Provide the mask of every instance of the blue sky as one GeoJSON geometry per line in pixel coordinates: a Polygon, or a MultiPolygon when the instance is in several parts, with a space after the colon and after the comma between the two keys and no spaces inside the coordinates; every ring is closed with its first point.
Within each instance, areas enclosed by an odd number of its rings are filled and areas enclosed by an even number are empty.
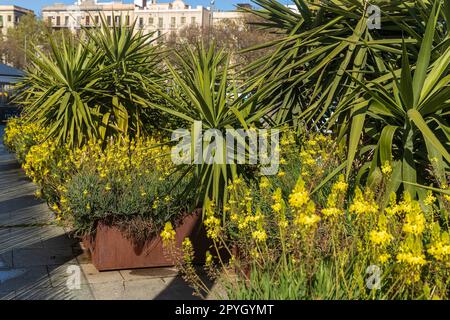
{"type": "MultiPolygon", "coordinates": [[[[41,7],[47,5],[52,4],[56,2],[63,3],[73,4],[76,0],[0,0],[0,4],[13,4],[31,9],[35,11],[35,13],[40,14],[41,7]]],[[[233,9],[234,5],[237,3],[251,3],[251,0],[216,0],[216,6],[218,9],[227,10],[233,9]]],[[[198,5],[209,6],[211,0],[185,0],[186,3],[194,6],[198,5]]],[[[131,0],[123,0],[123,2],[129,3],[134,2],[131,0]]],[[[173,0],[161,0],[158,2],[170,2],[173,0]]],[[[103,2],[109,2],[113,0],[103,0],[103,2]]]]}

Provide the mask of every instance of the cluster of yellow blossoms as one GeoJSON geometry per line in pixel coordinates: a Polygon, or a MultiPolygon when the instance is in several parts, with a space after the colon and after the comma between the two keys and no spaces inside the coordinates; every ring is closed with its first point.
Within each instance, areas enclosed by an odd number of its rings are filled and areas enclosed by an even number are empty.
{"type": "Polygon", "coordinates": [[[28,152],[30,147],[34,145],[38,144],[44,141],[46,137],[46,131],[41,128],[40,126],[35,123],[31,122],[24,122],[24,120],[20,118],[13,118],[8,121],[8,124],[5,129],[4,139],[4,143],[7,148],[16,153],[17,158],[21,161],[24,161],[25,157],[28,152]]]}
{"type": "Polygon", "coordinates": [[[304,179],[316,179],[324,174],[324,170],[336,157],[337,152],[336,150],[335,141],[329,136],[321,134],[315,134],[304,139],[302,148],[300,154],[300,160],[302,165],[301,174],[304,179]]]}
{"type": "Polygon", "coordinates": [[[356,187],[355,193],[353,201],[349,208],[349,212],[357,215],[370,214],[377,214],[379,210],[378,205],[374,199],[373,192],[368,188],[364,194],[359,187],[356,187]]]}
{"type": "Polygon", "coordinates": [[[334,218],[344,214],[343,206],[345,201],[346,192],[347,194],[348,185],[345,181],[344,175],[340,175],[338,180],[332,187],[331,192],[327,199],[327,206],[322,211],[323,216],[329,218],[334,218]]]}
{"type": "Polygon", "coordinates": [[[175,240],[175,236],[176,234],[175,230],[174,230],[171,222],[166,222],[165,226],[162,232],[161,233],[161,237],[165,243],[171,242],[175,240]]]}
{"type": "Polygon", "coordinates": [[[300,177],[294,189],[289,197],[289,204],[293,210],[295,214],[293,219],[294,225],[303,226],[309,228],[314,228],[320,222],[321,218],[316,212],[316,206],[314,202],[310,198],[309,193],[306,189],[304,180],[300,177]]]}

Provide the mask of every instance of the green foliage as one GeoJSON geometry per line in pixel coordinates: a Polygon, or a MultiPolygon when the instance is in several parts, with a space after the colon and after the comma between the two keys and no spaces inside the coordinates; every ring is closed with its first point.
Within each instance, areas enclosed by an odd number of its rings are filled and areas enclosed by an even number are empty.
{"type": "MultiPolygon", "coordinates": [[[[183,51],[176,53],[176,67],[169,63],[168,68],[173,81],[169,94],[161,88],[160,93],[161,97],[166,101],[167,105],[156,104],[152,106],[184,121],[187,126],[192,126],[192,144],[200,134],[199,130],[218,129],[225,137],[225,129],[231,129],[242,128],[246,129],[262,117],[264,110],[252,110],[250,106],[244,105],[239,97],[238,91],[229,66],[229,56],[222,50],[217,50],[213,44],[207,49],[205,45],[201,44],[194,49],[187,47],[183,51]],[[196,121],[202,121],[203,127],[195,130],[193,126],[196,121]]],[[[190,190],[198,190],[200,205],[206,197],[212,198],[217,203],[222,203],[226,195],[226,190],[229,180],[233,180],[244,167],[233,164],[222,164],[218,163],[208,164],[202,161],[202,164],[194,165],[182,165],[179,169],[193,173],[193,178],[188,188],[190,190]]]]}
{"type": "Polygon", "coordinates": [[[313,1],[295,0],[297,12],[287,8],[276,0],[254,0],[262,8],[249,11],[265,20],[260,26],[278,30],[281,39],[248,50],[254,50],[265,47],[274,47],[274,52],[250,65],[247,70],[260,70],[247,84],[247,90],[251,97],[246,103],[257,105],[271,105],[276,112],[266,119],[269,123],[293,122],[294,126],[300,128],[306,125],[309,130],[333,130],[340,143],[349,147],[347,161],[334,174],[347,167],[347,178],[351,177],[353,167],[360,169],[357,178],[358,182],[376,183],[380,178],[380,167],[388,162],[394,167],[394,177],[390,186],[391,191],[406,189],[414,196],[419,193],[422,199],[426,191],[418,185],[432,184],[436,187],[446,188],[449,156],[448,123],[448,96],[450,1],[371,1],[381,9],[381,29],[370,30],[369,23],[368,1],[313,1]]]}
{"type": "Polygon", "coordinates": [[[379,174],[379,168],[387,163],[393,166],[393,181],[389,191],[397,191],[403,182],[403,189],[408,191],[414,198],[418,192],[421,199],[425,197],[425,190],[413,185],[433,183],[436,187],[446,188],[450,159],[450,148],[448,115],[450,110],[450,43],[433,49],[433,43],[440,8],[437,1],[429,19],[415,67],[411,67],[409,57],[414,55],[404,43],[402,55],[402,66],[399,74],[391,69],[391,78],[383,82],[374,81],[366,83],[358,81],[361,91],[361,98],[357,98],[353,95],[344,100],[338,107],[332,121],[337,119],[351,107],[352,111],[348,131],[350,144],[348,157],[349,161],[348,172],[359,150],[359,156],[369,160],[368,164],[362,167],[359,176],[367,174],[369,183],[373,182],[379,174]],[[434,61],[430,58],[436,54],[435,50],[444,51],[434,61]],[[364,150],[358,146],[361,136],[364,141],[364,150]]]}
{"type": "Polygon", "coordinates": [[[32,65],[28,71],[25,79],[19,86],[19,93],[15,100],[19,104],[24,107],[24,113],[29,120],[49,129],[49,137],[54,138],[58,143],[80,146],[89,139],[104,139],[111,135],[120,134],[133,136],[142,134],[144,118],[153,116],[146,113],[143,107],[143,100],[151,100],[151,87],[164,80],[160,65],[159,47],[151,45],[152,34],[144,35],[133,26],[120,25],[110,29],[103,20],[101,29],[86,32],[86,37],[78,41],[63,37],[61,44],[57,44],[52,37],[49,37],[50,51],[48,55],[38,49],[32,57],[32,65]]]}
{"type": "MultiPolygon", "coordinates": [[[[382,30],[369,30],[368,2],[360,0],[356,1],[310,1],[298,0],[294,1],[298,12],[291,10],[275,0],[254,0],[263,9],[250,12],[266,20],[260,26],[279,30],[280,38],[265,45],[275,47],[274,52],[248,66],[248,70],[258,69],[259,71],[250,81],[247,90],[253,94],[254,104],[271,105],[278,113],[270,120],[280,123],[292,120],[296,126],[304,123],[310,128],[321,127],[331,114],[337,101],[351,94],[356,86],[357,80],[374,79],[386,73],[389,63],[395,63],[401,52],[402,39],[408,43],[414,44],[420,41],[421,15],[416,16],[410,4],[416,1],[375,1],[382,11],[382,30]]],[[[249,49],[258,49],[264,46],[249,49]]]]}
{"type": "Polygon", "coordinates": [[[8,148],[8,150],[15,153],[17,160],[21,163],[25,163],[25,158],[28,153],[30,148],[43,141],[45,137],[43,133],[41,128],[34,124],[24,125],[22,118],[13,118],[8,120],[7,126],[3,137],[3,141],[4,145],[8,148]]]}
{"type": "Polygon", "coordinates": [[[110,175],[107,179],[103,179],[91,168],[86,168],[75,175],[67,185],[67,205],[70,209],[71,217],[74,226],[79,234],[90,234],[95,233],[95,228],[98,221],[109,223],[122,224],[139,219],[146,222],[147,236],[155,235],[160,232],[167,221],[177,223],[183,213],[186,213],[189,199],[180,197],[181,192],[185,189],[186,180],[177,183],[174,188],[172,187],[177,180],[177,176],[172,176],[162,179],[162,174],[156,170],[149,171],[145,173],[132,172],[127,175],[110,175]]]}

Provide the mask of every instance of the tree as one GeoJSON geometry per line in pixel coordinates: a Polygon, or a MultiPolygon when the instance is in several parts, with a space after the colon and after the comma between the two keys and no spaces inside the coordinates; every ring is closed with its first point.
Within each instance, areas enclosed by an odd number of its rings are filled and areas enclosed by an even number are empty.
{"type": "Polygon", "coordinates": [[[47,27],[43,21],[39,20],[32,14],[24,15],[16,27],[7,29],[7,35],[3,41],[1,48],[1,54],[4,58],[5,62],[12,65],[17,68],[21,69],[25,68],[27,62],[26,49],[34,45],[41,45],[46,42],[45,35],[47,31],[47,27]]]}
{"type": "Polygon", "coordinates": [[[230,54],[231,63],[241,68],[269,53],[271,48],[260,50],[245,50],[252,47],[260,45],[271,41],[279,37],[278,35],[269,30],[263,30],[257,26],[257,22],[262,22],[262,19],[253,15],[243,13],[242,20],[237,20],[225,19],[216,24],[212,27],[201,27],[189,25],[175,33],[170,34],[166,42],[167,46],[175,51],[179,51],[183,46],[187,45],[194,46],[200,42],[207,43],[215,43],[216,50],[223,50],[230,54]]]}
{"type": "Polygon", "coordinates": [[[4,62],[13,66],[19,69],[25,69],[30,62],[30,58],[27,51],[35,47],[44,52],[47,53],[51,50],[48,38],[50,33],[56,43],[60,43],[63,35],[67,38],[67,36],[72,36],[70,30],[63,30],[53,31],[44,21],[39,19],[35,15],[29,14],[22,17],[16,27],[8,28],[7,35],[0,40],[0,56],[4,62]]]}

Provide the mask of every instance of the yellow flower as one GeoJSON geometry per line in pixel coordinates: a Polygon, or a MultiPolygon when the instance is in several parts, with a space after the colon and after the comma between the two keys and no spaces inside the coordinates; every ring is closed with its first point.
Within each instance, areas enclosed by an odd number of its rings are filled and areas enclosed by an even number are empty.
{"type": "Polygon", "coordinates": [[[256,248],[252,248],[254,249],[251,249],[250,254],[252,257],[258,259],[260,256],[260,254],[256,248]]]}
{"type": "Polygon", "coordinates": [[[282,207],[281,203],[276,203],[271,206],[271,207],[274,211],[278,213],[279,212],[281,212],[282,208],[282,207]]]}
{"type": "Polygon", "coordinates": [[[53,204],[52,209],[54,211],[58,213],[61,212],[61,211],[58,205],[57,204],[53,204]]]}
{"type": "Polygon", "coordinates": [[[383,164],[385,165],[382,165],[381,169],[383,174],[387,176],[389,176],[392,172],[392,168],[389,161],[387,161],[383,164]]]}
{"type": "Polygon", "coordinates": [[[450,258],[450,244],[442,241],[440,241],[435,243],[426,251],[436,259],[436,260],[441,261],[445,261],[450,258]]]}
{"type": "Polygon", "coordinates": [[[193,247],[191,240],[187,237],[183,240],[182,245],[183,251],[190,251],[193,247]]]}
{"type": "Polygon", "coordinates": [[[213,262],[213,257],[209,251],[207,251],[206,254],[205,261],[205,265],[207,266],[211,266],[213,262]]]}
{"type": "Polygon", "coordinates": [[[176,232],[174,230],[171,222],[166,222],[164,229],[160,234],[163,241],[167,243],[167,242],[174,241],[175,239],[176,232]]]}
{"type": "Polygon", "coordinates": [[[295,221],[295,224],[304,226],[309,227],[313,227],[321,220],[319,216],[315,214],[309,215],[304,214],[300,214],[295,221]]]}
{"type": "Polygon", "coordinates": [[[361,190],[357,187],[355,191],[355,196],[352,203],[349,208],[349,212],[360,215],[363,214],[375,214],[377,213],[379,208],[373,198],[373,193],[368,190],[366,192],[366,196],[365,198],[361,190]]]}
{"type": "Polygon", "coordinates": [[[296,225],[303,226],[308,228],[312,228],[316,226],[321,219],[319,215],[315,214],[315,205],[313,201],[311,200],[303,211],[298,213],[294,220],[294,224],[296,225]]]}
{"type": "Polygon", "coordinates": [[[304,207],[310,201],[309,194],[306,190],[305,188],[305,184],[302,178],[300,178],[297,182],[296,186],[293,191],[289,197],[289,205],[295,209],[300,209],[304,207]]]}
{"type": "Polygon", "coordinates": [[[293,208],[297,208],[297,209],[301,208],[306,204],[309,202],[309,195],[307,191],[299,191],[292,193],[289,197],[289,203],[293,208]]]}
{"type": "Polygon", "coordinates": [[[277,175],[279,177],[284,177],[285,176],[285,172],[283,171],[279,171],[277,175]]]}
{"type": "Polygon", "coordinates": [[[409,253],[399,253],[396,258],[398,263],[404,263],[413,266],[419,266],[419,267],[423,266],[428,263],[427,262],[424,255],[423,254],[415,255],[413,253],[407,252],[409,253]]]}
{"type": "Polygon", "coordinates": [[[252,233],[253,240],[254,239],[258,242],[263,242],[267,239],[267,235],[265,231],[263,230],[257,230],[252,233]]]}
{"type": "Polygon", "coordinates": [[[348,185],[345,181],[345,177],[344,175],[340,175],[338,181],[333,185],[332,190],[332,191],[337,192],[343,193],[347,192],[348,186],[348,185]]]}
{"type": "Polygon", "coordinates": [[[379,255],[378,260],[378,261],[383,264],[387,262],[391,257],[391,255],[386,253],[379,255]]]}
{"type": "Polygon", "coordinates": [[[261,181],[259,185],[260,189],[265,189],[269,187],[270,185],[270,183],[267,177],[263,177],[262,176],[261,181]]]}
{"type": "Polygon", "coordinates": [[[370,241],[376,245],[382,246],[386,246],[387,245],[393,240],[393,236],[391,234],[384,230],[376,231],[374,230],[370,232],[369,237],[370,241]]]}
{"type": "Polygon", "coordinates": [[[213,241],[217,241],[219,238],[221,234],[221,220],[218,218],[214,216],[214,204],[208,200],[205,206],[205,211],[206,219],[205,217],[204,223],[207,233],[208,238],[212,239],[213,241]]]}
{"type": "Polygon", "coordinates": [[[424,200],[424,204],[428,206],[432,205],[437,199],[434,196],[432,192],[433,191],[428,191],[426,199],[424,200]]]}
{"type": "Polygon", "coordinates": [[[410,213],[405,216],[405,223],[402,230],[406,233],[412,234],[415,235],[421,235],[425,229],[425,225],[426,221],[424,215],[420,212],[415,211],[410,213]]]}

